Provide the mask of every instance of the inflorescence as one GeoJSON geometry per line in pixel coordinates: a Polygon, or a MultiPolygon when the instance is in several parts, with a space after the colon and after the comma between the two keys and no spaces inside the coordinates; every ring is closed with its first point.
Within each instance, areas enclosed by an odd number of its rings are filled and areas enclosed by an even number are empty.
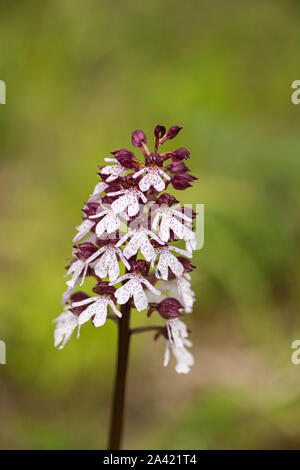
{"type": "Polygon", "coordinates": [[[171,350],[176,360],[176,372],[188,373],[195,360],[187,347],[191,346],[186,325],[179,319],[192,311],[195,295],[191,288],[191,271],[196,267],[191,263],[192,253],[196,248],[196,240],[193,224],[197,214],[192,209],[177,205],[179,201],[165,190],[170,186],[177,190],[185,190],[196,179],[184,163],[191,156],[186,148],[158,153],[160,146],[173,139],[183,127],[172,126],[167,132],[165,126],[157,125],[154,131],[155,140],[153,153],[148,150],[145,133],[140,130],[132,132],[132,144],[143,152],[144,161],[139,161],[131,151],[122,149],[111,152],[113,158],[104,158],[108,165],[99,167],[100,180],[83,208],[83,221],[77,228],[77,233],[73,240],[73,256],[67,269],[67,289],[63,296],[64,312],[54,320],[56,324],[54,335],[55,345],[62,349],[70,338],[74,330],[78,327],[78,338],[81,325],[89,321],[96,327],[104,325],[108,316],[117,321],[122,317],[120,306],[128,302],[140,312],[147,310],[148,318],[155,310],[165,321],[165,326],[158,327],[155,339],[161,336],[166,339],[164,366],[168,364],[171,350]],[[74,292],[77,287],[83,285],[87,276],[93,277],[96,282],[91,296],[81,291],[74,292]],[[174,243],[184,241],[185,249],[177,247],[174,243]]]}

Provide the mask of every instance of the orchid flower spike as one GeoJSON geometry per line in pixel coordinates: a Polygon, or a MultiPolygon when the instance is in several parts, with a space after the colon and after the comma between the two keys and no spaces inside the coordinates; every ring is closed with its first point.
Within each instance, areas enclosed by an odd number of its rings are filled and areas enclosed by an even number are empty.
{"type": "Polygon", "coordinates": [[[75,329],[79,331],[81,326],[91,323],[96,327],[103,326],[108,318],[120,323],[131,307],[146,314],[145,319],[155,313],[163,323],[157,335],[165,338],[166,344],[164,365],[168,364],[172,353],[176,361],[175,370],[179,373],[189,372],[195,360],[189,350],[191,343],[188,338],[189,330],[182,320],[187,312],[191,314],[195,298],[191,283],[191,272],[195,267],[191,262],[192,252],[197,248],[194,227],[195,211],[186,211],[175,197],[165,191],[170,187],[179,191],[189,188],[196,179],[184,163],[191,155],[186,148],[171,150],[167,147],[181,130],[182,126],[171,126],[168,131],[165,126],[157,125],[154,131],[154,141],[151,149],[143,130],[137,130],[132,133],[132,144],[140,155],[139,159],[132,151],[123,148],[111,152],[112,156],[104,159],[106,164],[99,166],[98,174],[100,178],[83,206],[83,219],[76,228],[77,232],[73,239],[72,258],[69,262],[65,276],[67,288],[63,296],[64,311],[55,320],[54,346],[62,349],[70,339],[75,329]],[[76,290],[84,285],[87,277],[95,281],[92,295],[76,290]],[[184,249],[177,242],[184,244],[184,249]]]}

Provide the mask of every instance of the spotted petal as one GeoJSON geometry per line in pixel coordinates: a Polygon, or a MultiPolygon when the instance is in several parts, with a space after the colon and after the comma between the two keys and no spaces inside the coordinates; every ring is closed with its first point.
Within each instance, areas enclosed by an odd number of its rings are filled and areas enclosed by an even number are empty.
{"type": "Polygon", "coordinates": [[[141,285],[138,282],[133,293],[134,302],[137,310],[140,311],[141,311],[147,308],[148,306],[148,300],[147,296],[144,291],[141,285]]]}
{"type": "Polygon", "coordinates": [[[55,319],[52,321],[57,324],[54,333],[54,345],[56,348],[58,345],[61,350],[69,340],[78,324],[78,319],[76,315],[69,311],[65,311],[55,319]]]}
{"type": "Polygon", "coordinates": [[[75,243],[81,240],[90,230],[93,227],[94,223],[94,222],[88,219],[85,219],[76,229],[78,232],[73,239],[74,244],[75,243]]]}
{"type": "Polygon", "coordinates": [[[117,303],[122,304],[128,303],[127,302],[132,294],[131,292],[130,285],[130,281],[128,282],[117,289],[115,293],[115,296],[117,300],[117,303]]]}

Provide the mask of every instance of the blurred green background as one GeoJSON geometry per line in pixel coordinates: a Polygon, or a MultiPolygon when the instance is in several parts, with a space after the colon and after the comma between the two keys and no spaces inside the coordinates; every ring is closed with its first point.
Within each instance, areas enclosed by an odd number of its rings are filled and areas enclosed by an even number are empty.
{"type": "MultiPolygon", "coordinates": [[[[65,287],[63,277],[66,258],[70,256],[75,225],[79,224],[82,204],[98,180],[97,167],[112,149],[130,146],[131,131],[141,127],[150,139],[156,124],[185,126],[170,148],[187,147],[193,156],[187,164],[199,178],[193,189],[178,193],[183,203],[205,203],[205,247],[196,253],[193,284],[197,294],[197,305],[187,321],[191,330],[196,364],[188,376],[176,375],[172,365],[163,369],[164,341],[153,342],[152,334],[138,335],[132,340],[127,401],[125,448],[183,449],[300,448],[300,366],[291,365],[291,341],[300,338],[299,302],[300,294],[299,210],[300,206],[299,123],[300,107],[291,104],[291,82],[299,78],[300,8],[299,1],[233,1],[159,0],[142,1],[51,0],[1,3],[0,26],[0,78],[7,83],[7,104],[0,106],[1,175],[0,338],[7,344],[7,365],[0,365],[0,448],[65,449],[105,448],[116,350],[116,328],[109,322],[100,330],[86,324],[78,341],[74,336],[63,351],[54,350],[52,318],[61,313],[60,300],[65,287]]],[[[145,314],[136,314],[132,322],[143,325],[145,314]]]]}

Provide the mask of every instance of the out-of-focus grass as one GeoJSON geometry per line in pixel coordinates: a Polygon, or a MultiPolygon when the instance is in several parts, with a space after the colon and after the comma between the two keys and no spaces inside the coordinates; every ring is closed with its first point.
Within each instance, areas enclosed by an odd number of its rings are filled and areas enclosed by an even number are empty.
{"type": "MultiPolygon", "coordinates": [[[[188,319],[193,335],[198,365],[188,379],[162,369],[163,343],[152,343],[152,337],[136,340],[132,348],[129,402],[128,446],[189,447],[292,447],[299,433],[296,421],[298,403],[289,401],[289,385],[283,390],[279,404],[273,401],[274,390],[268,390],[269,402],[265,408],[251,395],[255,380],[247,388],[231,386],[224,392],[221,378],[218,391],[208,378],[204,394],[202,380],[208,373],[197,345],[205,339],[200,333],[208,324],[215,333],[210,335],[212,345],[222,344],[228,334],[228,323],[234,323],[238,332],[231,338],[232,344],[248,343],[259,350],[257,362],[270,357],[275,369],[290,368],[290,344],[300,331],[299,312],[299,140],[298,135],[299,109],[290,103],[290,83],[297,78],[297,47],[299,39],[299,3],[291,1],[241,3],[236,1],[207,3],[188,1],[115,2],[87,0],[74,3],[64,0],[60,2],[7,3],[1,8],[0,39],[6,48],[0,59],[0,78],[7,82],[7,104],[0,107],[1,175],[1,263],[0,278],[1,300],[0,337],[7,342],[7,363],[0,371],[0,413],[5,423],[5,433],[1,434],[0,447],[52,448],[104,446],[115,350],[115,327],[109,324],[100,330],[86,325],[78,342],[74,336],[63,352],[53,350],[51,319],[60,313],[60,297],[63,290],[63,266],[71,251],[71,239],[81,216],[80,208],[97,180],[97,167],[112,149],[129,146],[131,130],[142,127],[150,138],[155,124],[182,124],[184,129],[170,147],[187,146],[193,155],[187,164],[199,178],[193,189],[178,194],[184,203],[205,203],[205,246],[195,257],[194,286],[198,296],[195,311],[188,319]],[[153,386],[154,380],[179,391],[184,383],[193,396],[185,395],[179,410],[178,429],[173,433],[172,413],[167,394],[153,386]],[[151,399],[141,385],[140,375],[154,392],[151,399]],[[157,433],[163,421],[165,431],[157,433]],[[237,432],[239,427],[250,431],[237,432]],[[290,432],[291,439],[283,437],[290,432]]],[[[288,371],[294,378],[293,387],[298,388],[297,367],[288,371]]],[[[145,316],[135,314],[133,322],[141,324],[145,316]]],[[[233,362],[239,363],[238,348],[233,362]]],[[[232,370],[225,364],[229,379],[232,370]]]]}
{"type": "Polygon", "coordinates": [[[278,403],[274,404],[266,403],[261,404],[259,400],[253,400],[249,394],[249,390],[232,389],[220,390],[211,390],[201,395],[197,402],[179,414],[172,418],[172,422],[167,425],[152,441],[153,448],[167,449],[171,447],[178,449],[293,449],[298,448],[299,400],[295,400],[290,403],[278,403]]]}

